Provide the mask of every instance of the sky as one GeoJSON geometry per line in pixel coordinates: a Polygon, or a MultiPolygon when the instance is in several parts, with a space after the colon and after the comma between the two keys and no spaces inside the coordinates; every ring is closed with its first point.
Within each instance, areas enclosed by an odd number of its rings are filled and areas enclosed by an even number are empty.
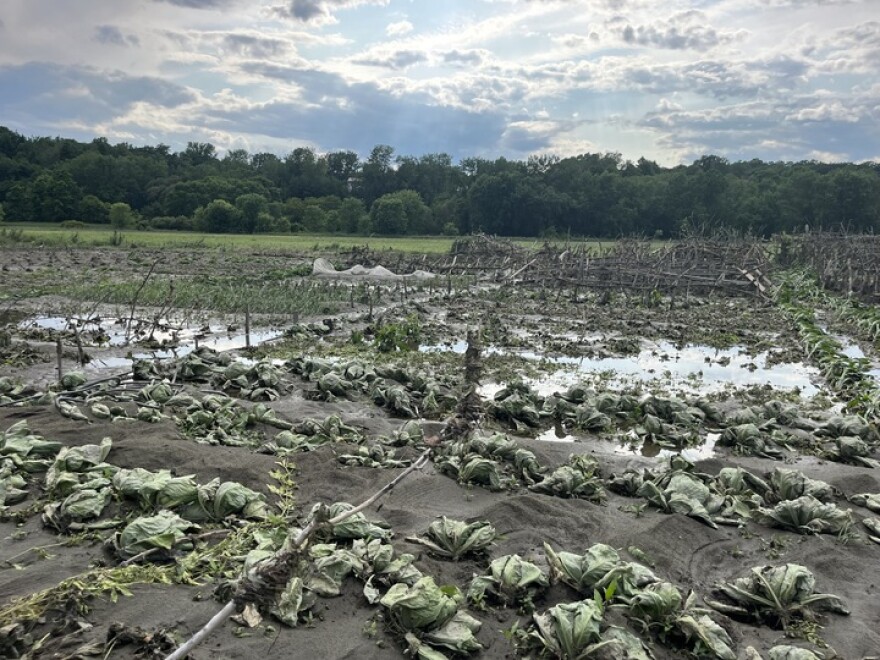
{"type": "Polygon", "coordinates": [[[643,156],[668,167],[712,153],[733,160],[880,161],[880,0],[2,0],[0,7],[0,124],[29,136],[55,135],[85,140],[100,136],[137,145],[164,143],[179,151],[188,141],[211,142],[221,153],[233,148],[284,155],[302,145],[324,152],[348,148],[364,156],[377,144],[391,144],[398,155],[449,154],[456,160],[471,156],[521,158],[545,152],[563,156],[612,151],[634,161],[643,156]]]}

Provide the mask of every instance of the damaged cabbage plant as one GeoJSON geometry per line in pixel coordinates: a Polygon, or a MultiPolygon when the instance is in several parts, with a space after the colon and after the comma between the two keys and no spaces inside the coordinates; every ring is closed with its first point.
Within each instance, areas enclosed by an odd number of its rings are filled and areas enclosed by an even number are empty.
{"type": "MultiPolygon", "coordinates": [[[[503,424],[515,432],[523,433],[541,426],[542,420],[542,410],[544,406],[544,399],[532,390],[529,385],[520,381],[513,381],[497,392],[493,398],[486,405],[486,412],[488,416],[503,424]]],[[[543,413],[543,417],[548,417],[547,413],[543,413]]]]}
{"type": "Polygon", "coordinates": [[[748,575],[734,580],[717,584],[715,589],[718,594],[725,597],[727,601],[705,600],[708,606],[730,616],[765,623],[772,626],[785,628],[793,619],[815,620],[817,612],[823,610],[844,615],[850,614],[839,597],[831,594],[817,593],[815,589],[815,577],[806,567],[796,564],[786,564],[781,566],[761,566],[752,568],[748,575]]]}
{"type": "Polygon", "coordinates": [[[197,483],[194,475],[175,477],[167,470],[153,472],[140,468],[121,469],[113,476],[112,485],[122,497],[137,500],[142,510],[171,509],[190,522],[217,522],[233,516],[256,520],[267,519],[268,513],[265,496],[236,482],[222,482],[216,478],[205,484],[197,483]]]}
{"type": "MultiPolygon", "coordinates": [[[[394,584],[413,585],[424,576],[413,564],[414,556],[410,554],[396,554],[394,548],[382,539],[353,539],[351,546],[345,542],[312,544],[306,553],[299,556],[292,575],[277,601],[269,612],[286,625],[293,627],[310,618],[310,611],[318,598],[332,598],[340,595],[346,578],[354,578],[363,583],[363,595],[370,604],[376,605],[387,590],[394,584]]],[[[253,534],[258,546],[247,553],[244,573],[254,575],[262,563],[272,558],[275,553],[283,549],[289,537],[284,530],[278,528],[272,531],[257,531],[253,534]]]]}
{"type": "Polygon", "coordinates": [[[359,361],[344,363],[332,363],[318,359],[301,357],[285,363],[285,369],[316,385],[315,389],[306,392],[306,398],[328,401],[337,398],[352,398],[355,393],[365,394],[378,406],[385,408],[394,416],[406,418],[416,418],[422,416],[436,417],[453,409],[458,402],[454,392],[454,383],[446,377],[439,377],[429,371],[423,371],[387,364],[366,364],[359,361]]]}
{"type": "MultiPolygon", "coordinates": [[[[325,540],[340,541],[358,539],[376,539],[387,540],[391,538],[392,533],[389,525],[383,521],[371,521],[362,513],[358,512],[341,522],[319,531],[316,536],[325,540]]],[[[337,502],[327,506],[320,504],[315,504],[307,518],[306,523],[310,522],[318,516],[326,515],[329,520],[355,508],[352,504],[344,502],[337,502]]]]}
{"type": "Polygon", "coordinates": [[[390,631],[397,636],[402,637],[407,647],[407,653],[422,660],[444,660],[451,656],[467,655],[481,651],[483,647],[474,637],[483,624],[463,610],[459,609],[464,599],[457,587],[452,586],[438,587],[432,577],[426,575],[411,586],[404,584],[394,584],[379,601],[383,608],[384,619],[390,631]]]}
{"type": "Polygon", "coordinates": [[[726,631],[709,616],[709,611],[696,606],[696,594],[692,592],[685,599],[674,584],[666,582],[656,582],[646,586],[632,595],[621,599],[625,615],[646,633],[651,635],[667,646],[690,648],[697,657],[711,653],[713,657],[723,660],[736,660],[732,642],[726,631]]]}
{"type": "Polygon", "coordinates": [[[361,431],[354,427],[344,423],[338,415],[331,415],[321,421],[307,418],[278,433],[271,441],[264,444],[259,451],[266,453],[274,453],[280,455],[312,451],[328,444],[343,443],[361,444],[365,439],[361,431]]]}
{"type": "Polygon", "coordinates": [[[241,362],[232,362],[224,368],[222,372],[215,375],[212,380],[215,386],[224,391],[235,393],[238,398],[254,401],[269,400],[276,400],[284,393],[289,391],[290,387],[282,382],[283,371],[268,360],[262,360],[252,365],[241,362]]]}
{"type": "MultiPolygon", "coordinates": [[[[641,471],[628,470],[620,475],[612,475],[608,482],[609,489],[619,494],[644,498],[652,506],[666,513],[678,513],[692,517],[713,528],[720,524],[739,524],[741,520],[750,516],[750,510],[763,502],[750,492],[735,493],[729,488],[709,475],[697,472],[693,463],[678,455],[672,455],[664,468],[653,470],[645,469],[641,471]]],[[[732,479],[736,479],[735,475],[729,475],[732,479]]]]}
{"type": "Polygon", "coordinates": [[[864,440],[858,437],[850,436],[842,436],[834,439],[833,445],[822,453],[823,457],[832,461],[870,468],[880,468],[880,462],[874,457],[876,453],[876,446],[871,446],[864,440]]]}
{"type": "Polygon", "coordinates": [[[764,499],[769,503],[793,500],[803,496],[810,496],[824,503],[832,502],[834,498],[842,494],[825,481],[811,479],[798,470],[793,469],[775,468],[769,477],[770,492],[764,493],[764,499]]]}
{"type": "Polygon", "coordinates": [[[33,475],[45,472],[50,468],[62,446],[59,442],[47,440],[41,435],[31,432],[26,421],[22,420],[7,428],[0,436],[0,513],[9,506],[19,504],[27,498],[30,485],[33,480],[33,475]]]}
{"type": "Polygon", "coordinates": [[[377,443],[370,446],[362,446],[355,448],[352,453],[341,454],[337,455],[337,461],[345,466],[356,467],[387,468],[385,469],[402,468],[406,467],[412,464],[410,460],[397,458],[395,450],[387,448],[382,445],[377,443]]]}
{"type": "Polygon", "coordinates": [[[130,559],[149,554],[151,561],[162,561],[168,559],[175,550],[185,551],[192,550],[192,542],[187,535],[194,530],[199,530],[198,526],[170,511],[164,510],[152,516],[142,516],[133,520],[112,537],[112,546],[122,559],[130,559]]]}
{"type": "Polygon", "coordinates": [[[773,426],[775,422],[765,422],[759,426],[753,423],[739,424],[725,428],[718,441],[719,446],[733,448],[738,454],[759,456],[764,458],[777,459],[782,458],[782,451],[775,441],[779,438],[770,434],[766,431],[773,426]]]}
{"type": "Polygon", "coordinates": [[[792,500],[783,500],[771,508],[759,508],[755,513],[754,517],[757,522],[769,526],[788,530],[800,534],[822,534],[847,535],[851,533],[853,526],[852,511],[840,509],[834,503],[824,503],[810,495],[805,495],[792,500]]]}
{"type": "Polygon", "coordinates": [[[449,476],[463,484],[479,485],[490,490],[499,490],[518,487],[521,480],[528,484],[533,484],[539,479],[543,479],[543,471],[532,452],[518,446],[516,442],[503,435],[497,434],[489,437],[474,436],[456,441],[442,447],[442,454],[435,456],[435,466],[440,473],[449,476]]]}
{"type": "Polygon", "coordinates": [[[27,400],[36,403],[45,403],[52,395],[48,392],[40,390],[32,383],[16,383],[11,377],[4,376],[0,378],[0,405],[9,405],[27,400]]]}
{"type": "Polygon", "coordinates": [[[230,354],[223,352],[218,352],[204,346],[180,358],[164,360],[140,359],[133,360],[132,367],[134,379],[141,381],[168,380],[172,379],[176,382],[190,382],[209,383],[234,361],[230,354]]]}
{"type": "Polygon", "coordinates": [[[177,425],[183,434],[202,444],[248,447],[260,446],[264,438],[264,433],[255,427],[259,423],[275,426],[274,422],[283,422],[284,427],[290,424],[276,418],[272,410],[259,403],[251,410],[247,410],[231,398],[215,395],[207,395],[201,401],[189,406],[175,417],[177,425]]]}
{"type": "Polygon", "coordinates": [[[496,529],[487,521],[476,521],[468,523],[443,517],[431,523],[424,537],[408,537],[408,541],[423,545],[434,555],[454,561],[467,557],[478,556],[486,554],[498,536],[496,529]]]}
{"type": "Polygon", "coordinates": [[[62,532],[81,531],[92,529],[105,529],[117,526],[118,520],[97,521],[112,496],[112,477],[119,468],[104,462],[113,446],[110,438],[104,438],[100,445],[84,445],[77,447],[63,447],[46,473],[45,488],[48,496],[61,498],[46,505],[43,512],[43,523],[62,532]]]}
{"type": "Polygon", "coordinates": [[[534,608],[534,598],[544,592],[549,585],[549,579],[540,568],[533,563],[522,559],[518,554],[497,557],[491,562],[487,574],[473,577],[467,592],[467,599],[475,608],[483,610],[490,606],[499,605],[503,607],[516,606],[521,612],[532,612],[534,608]]]}
{"type": "Polygon", "coordinates": [[[864,507],[875,513],[880,513],[880,493],[864,493],[862,494],[856,494],[849,497],[850,502],[858,506],[864,507]]]}
{"type": "Polygon", "coordinates": [[[603,502],[605,498],[604,484],[597,459],[591,456],[571,454],[567,465],[560,466],[541,480],[528,488],[533,491],[566,498],[586,499],[595,502],[603,502]]]}
{"type": "Polygon", "coordinates": [[[565,551],[555,552],[549,544],[545,543],[544,548],[550,570],[551,581],[566,584],[582,596],[592,597],[595,592],[613,588],[614,593],[620,596],[629,596],[647,585],[659,580],[650,569],[638,563],[623,561],[615,549],[605,544],[595,544],[587,549],[582,555],[565,551]]]}
{"type": "Polygon", "coordinates": [[[583,660],[589,658],[608,660],[627,658],[634,660],[648,660],[652,657],[639,638],[624,628],[604,624],[603,618],[605,610],[600,600],[583,600],[576,602],[559,604],[533,616],[533,622],[527,636],[521,637],[524,650],[534,649],[544,656],[567,660],[583,660]]]}
{"type": "Polygon", "coordinates": [[[550,568],[551,580],[561,582],[576,590],[582,596],[592,596],[597,605],[607,603],[613,608],[622,610],[627,617],[665,644],[685,645],[698,655],[711,653],[713,657],[729,660],[735,660],[732,642],[726,632],[708,615],[709,611],[696,607],[696,597],[693,593],[685,599],[674,585],[662,581],[650,570],[642,564],[624,561],[615,549],[603,544],[594,544],[583,555],[562,551],[556,552],[545,542],[545,551],[550,568]]]}

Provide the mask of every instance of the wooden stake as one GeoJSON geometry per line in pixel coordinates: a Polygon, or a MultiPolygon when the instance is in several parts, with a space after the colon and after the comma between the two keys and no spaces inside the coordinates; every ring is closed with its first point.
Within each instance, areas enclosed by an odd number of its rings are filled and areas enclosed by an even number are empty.
{"type": "Polygon", "coordinates": [[[246,348],[249,349],[251,348],[250,323],[250,304],[251,303],[247,302],[245,312],[245,322],[246,348]]]}
{"type": "Polygon", "coordinates": [[[58,375],[58,381],[60,385],[63,375],[63,350],[62,341],[60,337],[58,337],[56,344],[57,369],[58,375]]]}

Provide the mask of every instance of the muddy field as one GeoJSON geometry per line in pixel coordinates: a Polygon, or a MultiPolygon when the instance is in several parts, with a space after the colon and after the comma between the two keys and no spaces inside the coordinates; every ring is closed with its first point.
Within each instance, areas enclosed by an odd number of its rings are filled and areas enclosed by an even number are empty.
{"type": "MultiPolygon", "coordinates": [[[[176,308],[164,299],[106,299],[80,284],[74,301],[64,295],[64,278],[81,282],[84,268],[109,269],[135,293],[157,254],[68,250],[52,259],[38,249],[4,250],[0,397],[0,657],[101,658],[164,657],[199,629],[237,592],[238,602],[257,601],[213,632],[189,658],[270,658],[475,657],[734,658],[880,658],[880,487],[877,338],[855,313],[782,273],[774,295],[738,297],[553,288],[475,276],[405,288],[396,283],[320,284],[307,275],[308,261],[295,256],[235,255],[246,282],[265,281],[262,269],[272,269],[273,306],[176,308]],[[332,517],[370,497],[427,453],[429,460],[349,523],[321,524],[279,576],[260,569],[314,518],[332,517]],[[62,348],[62,384],[56,370],[58,340],[62,348]]],[[[224,256],[192,249],[162,260],[155,278],[228,277],[224,256]]]]}

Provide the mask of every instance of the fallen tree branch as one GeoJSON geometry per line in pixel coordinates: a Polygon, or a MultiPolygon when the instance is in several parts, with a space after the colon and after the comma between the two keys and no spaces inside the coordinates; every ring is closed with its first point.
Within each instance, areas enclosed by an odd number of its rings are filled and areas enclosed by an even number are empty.
{"type": "MultiPolygon", "coordinates": [[[[322,524],[336,525],[366,509],[391,490],[413,472],[423,467],[431,456],[432,448],[422,453],[416,461],[361,504],[332,518],[319,521],[317,515],[291,542],[290,547],[279,552],[261,568],[260,573],[270,575],[275,579],[279,572],[289,577],[289,568],[290,560],[322,524]]],[[[176,650],[164,660],[181,660],[238,610],[242,599],[233,599],[228,602],[209,622],[176,650]]],[[[242,592],[248,597],[248,588],[245,584],[242,592]]]]}

